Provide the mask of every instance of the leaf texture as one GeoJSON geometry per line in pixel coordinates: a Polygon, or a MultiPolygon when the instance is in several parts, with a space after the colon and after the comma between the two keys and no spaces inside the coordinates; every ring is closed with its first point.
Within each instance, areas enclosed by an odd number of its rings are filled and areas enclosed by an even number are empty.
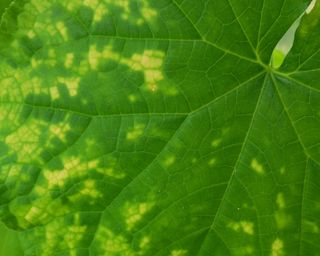
{"type": "Polygon", "coordinates": [[[18,231],[25,256],[101,256],[182,256],[269,255],[273,256],[296,255],[319,255],[320,196],[320,123],[319,46],[319,3],[310,14],[303,14],[311,1],[305,0],[144,0],[14,0],[2,16],[0,34],[0,185],[0,219],[10,228],[18,231]],[[297,32],[293,48],[279,69],[273,69],[270,64],[272,52],[283,35],[300,15],[304,15],[297,32]]]}

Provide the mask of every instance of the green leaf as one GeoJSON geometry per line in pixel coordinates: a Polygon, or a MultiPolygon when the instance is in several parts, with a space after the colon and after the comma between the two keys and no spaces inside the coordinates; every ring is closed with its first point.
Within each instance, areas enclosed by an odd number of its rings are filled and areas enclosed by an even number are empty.
{"type": "Polygon", "coordinates": [[[3,14],[9,6],[12,1],[10,0],[3,0],[2,2],[1,0],[0,7],[0,16],[4,15],[3,14]]]}
{"type": "Polygon", "coordinates": [[[0,255],[6,256],[5,255],[15,256],[19,256],[23,255],[23,251],[21,247],[17,232],[7,229],[1,222],[0,225],[0,233],[1,237],[0,244],[0,255]]]}
{"type": "MultiPolygon", "coordinates": [[[[19,235],[25,256],[82,256],[86,255],[135,256],[182,256],[269,255],[273,256],[296,255],[319,255],[320,195],[320,139],[319,32],[320,3],[308,14],[304,14],[311,1],[305,0],[81,0],[14,0],[2,18],[0,33],[0,185],[0,219],[19,235]],[[272,54],[278,43],[292,25],[303,14],[291,51],[277,70],[272,67],[272,54]]],[[[2,245],[4,251],[11,250],[11,245],[2,245]]],[[[15,253],[22,254],[17,247],[15,253]]]]}

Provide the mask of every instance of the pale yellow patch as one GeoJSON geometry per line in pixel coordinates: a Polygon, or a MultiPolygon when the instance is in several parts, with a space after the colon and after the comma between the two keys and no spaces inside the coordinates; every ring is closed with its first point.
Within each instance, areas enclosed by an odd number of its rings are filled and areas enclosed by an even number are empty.
{"type": "Polygon", "coordinates": [[[175,156],[171,155],[173,156],[168,156],[164,161],[165,168],[166,167],[168,167],[175,163],[176,159],[175,156]]]}
{"type": "Polygon", "coordinates": [[[303,222],[305,229],[306,233],[310,233],[319,234],[320,232],[319,226],[318,226],[316,222],[311,221],[307,220],[303,220],[303,222]]]}
{"type": "Polygon", "coordinates": [[[94,9],[94,11],[93,22],[97,23],[101,21],[103,17],[104,17],[109,14],[107,7],[101,3],[100,3],[97,8],[94,9]]]}
{"type": "Polygon", "coordinates": [[[137,100],[137,96],[136,96],[132,94],[131,93],[128,97],[128,99],[131,103],[135,103],[137,100]]]}
{"type": "Polygon", "coordinates": [[[103,174],[113,178],[120,179],[124,178],[126,176],[124,172],[118,170],[117,172],[113,167],[105,168],[102,167],[97,169],[97,170],[99,173],[103,173],[103,174]]]}
{"type": "Polygon", "coordinates": [[[65,182],[69,177],[68,171],[65,168],[64,170],[58,171],[43,170],[43,174],[46,179],[48,184],[48,188],[51,189],[55,187],[56,186],[63,187],[65,183],[65,182]]]}
{"type": "Polygon", "coordinates": [[[72,97],[77,96],[79,87],[80,79],[80,77],[58,77],[57,79],[59,83],[65,84],[68,90],[70,96],[72,97]]]}
{"type": "Polygon", "coordinates": [[[241,231],[249,235],[253,235],[254,233],[254,224],[252,222],[246,221],[242,221],[238,222],[230,221],[227,226],[237,232],[239,232],[241,231]]]}
{"type": "MultiPolygon", "coordinates": [[[[130,67],[133,71],[142,71],[144,72],[146,87],[147,85],[148,90],[154,92],[158,90],[158,83],[164,79],[163,72],[162,74],[162,69],[164,54],[163,52],[154,50],[147,50],[140,54],[136,54],[132,55],[131,59],[123,59],[122,62],[130,67]]],[[[167,94],[174,95],[178,92],[173,88],[167,88],[167,94]]]]}
{"type": "Polygon", "coordinates": [[[96,7],[99,3],[101,1],[97,0],[83,0],[82,3],[84,5],[88,7],[92,8],[96,7]]]}
{"type": "Polygon", "coordinates": [[[56,51],[55,50],[51,48],[51,49],[48,50],[48,57],[52,58],[56,58],[57,56],[56,51]]]}
{"type": "Polygon", "coordinates": [[[56,100],[60,98],[60,94],[58,89],[55,85],[54,87],[50,87],[50,95],[52,100],[56,100]]]}
{"type": "Polygon", "coordinates": [[[48,9],[49,7],[50,9],[50,3],[45,1],[33,0],[31,0],[30,3],[32,6],[32,7],[36,8],[37,12],[41,13],[42,12],[48,9]]]}
{"type": "Polygon", "coordinates": [[[79,192],[83,195],[88,196],[95,199],[100,198],[102,197],[102,193],[98,190],[97,191],[96,185],[96,181],[94,180],[85,180],[84,183],[84,188],[79,192]]]}
{"type": "Polygon", "coordinates": [[[96,45],[91,45],[89,49],[88,58],[88,59],[91,69],[96,70],[98,66],[99,62],[99,58],[101,58],[101,54],[97,49],[96,45]]]}
{"type": "Polygon", "coordinates": [[[68,226],[67,231],[64,237],[64,241],[66,242],[68,248],[73,249],[80,245],[78,244],[86,233],[87,227],[83,225],[79,225],[80,221],[79,220],[79,214],[76,215],[76,216],[74,225],[70,226],[68,226]]]}
{"type": "Polygon", "coordinates": [[[41,209],[35,206],[32,206],[25,216],[24,219],[31,223],[40,223],[44,220],[48,218],[48,213],[46,213],[44,209],[41,209]]]}
{"type": "Polygon", "coordinates": [[[74,53],[68,53],[66,56],[65,63],[64,61],[64,66],[67,68],[71,68],[73,64],[74,58],[74,53]]]}
{"type": "Polygon", "coordinates": [[[124,178],[126,176],[125,173],[115,166],[117,161],[114,158],[110,157],[109,158],[107,161],[110,166],[106,167],[100,167],[99,164],[99,160],[92,160],[88,162],[88,167],[89,169],[93,169],[99,173],[100,173],[113,178],[120,179],[124,178]]]}
{"type": "Polygon", "coordinates": [[[282,240],[278,238],[277,239],[276,238],[272,244],[271,249],[271,256],[283,256],[284,254],[283,249],[284,245],[282,240]]]}
{"type": "Polygon", "coordinates": [[[254,253],[255,251],[253,246],[248,245],[243,247],[237,248],[237,254],[235,255],[244,255],[242,256],[254,255],[254,253]]]}
{"type": "Polygon", "coordinates": [[[256,159],[252,159],[251,163],[251,167],[256,173],[260,174],[264,174],[265,172],[264,168],[263,167],[256,159]]]}
{"type": "MultiPolygon", "coordinates": [[[[83,5],[87,6],[95,10],[93,22],[99,22],[104,16],[109,15],[108,8],[118,8],[117,12],[120,16],[121,19],[129,23],[136,25],[143,25],[146,21],[150,22],[154,20],[157,15],[157,11],[151,7],[150,2],[146,0],[139,1],[139,9],[141,12],[137,18],[136,15],[132,15],[132,9],[130,4],[130,0],[105,0],[105,5],[103,5],[97,0],[84,0],[83,5]]],[[[76,5],[72,2],[67,4],[67,8],[71,11],[76,5]]]]}
{"type": "Polygon", "coordinates": [[[35,194],[40,195],[42,195],[46,193],[47,191],[47,189],[41,185],[37,184],[34,186],[33,192],[34,190],[35,194]]]}
{"type": "Polygon", "coordinates": [[[177,249],[176,250],[172,250],[169,255],[170,256],[186,256],[187,254],[187,250],[177,249]]]}
{"type": "Polygon", "coordinates": [[[131,63],[128,62],[133,70],[139,71],[147,69],[160,69],[163,64],[163,60],[164,54],[162,51],[154,50],[146,50],[141,54],[133,54],[130,61],[131,63]]]}
{"type": "MultiPolygon", "coordinates": [[[[44,131],[44,127],[48,125],[44,121],[32,119],[27,123],[23,126],[22,126],[14,132],[9,135],[5,138],[5,142],[11,150],[17,154],[18,161],[23,162],[27,162],[35,158],[36,158],[38,162],[38,156],[42,150],[39,146],[40,141],[39,140],[41,135],[44,131]]],[[[43,147],[46,145],[40,145],[43,147]]]]}
{"type": "Polygon", "coordinates": [[[64,123],[60,124],[52,124],[50,127],[50,132],[54,134],[55,136],[56,137],[60,139],[60,140],[65,142],[66,140],[66,135],[70,130],[71,132],[71,128],[69,123],[64,123]]]}
{"type": "Polygon", "coordinates": [[[58,31],[64,40],[67,41],[69,37],[67,28],[63,22],[57,22],[56,27],[58,31]]]}
{"type": "Polygon", "coordinates": [[[139,244],[139,248],[144,249],[150,244],[150,239],[151,241],[150,237],[146,236],[144,236],[141,240],[139,244]]]}
{"type": "MultiPolygon", "coordinates": [[[[97,51],[97,45],[93,44],[89,47],[88,60],[91,69],[94,70],[98,69],[100,63],[104,60],[111,60],[127,66],[134,71],[140,72],[144,72],[145,84],[148,91],[155,92],[160,89],[167,95],[175,96],[178,92],[177,89],[174,87],[159,88],[159,82],[165,79],[162,70],[164,55],[163,51],[153,50],[146,50],[141,54],[134,54],[129,58],[123,58],[120,54],[113,51],[110,45],[105,47],[102,51],[97,51]]],[[[128,95],[131,102],[135,102],[136,97],[128,95]]]]}
{"type": "Polygon", "coordinates": [[[97,234],[97,239],[100,243],[100,248],[104,253],[101,255],[108,255],[112,256],[121,255],[121,253],[126,252],[126,256],[134,256],[136,255],[131,248],[130,244],[124,236],[114,234],[114,232],[106,227],[100,227],[97,234]]]}
{"type": "Polygon", "coordinates": [[[38,66],[43,62],[34,58],[32,58],[31,61],[31,67],[34,69],[38,67],[38,66]]]}
{"type": "Polygon", "coordinates": [[[216,158],[213,158],[208,161],[209,166],[214,166],[216,164],[217,160],[216,158]]]}
{"type": "Polygon", "coordinates": [[[221,144],[222,140],[220,137],[219,139],[215,139],[211,142],[211,146],[215,148],[216,148],[221,144]]]}
{"type": "Polygon", "coordinates": [[[127,132],[126,136],[127,140],[132,141],[132,140],[136,140],[143,135],[145,127],[145,124],[135,124],[133,128],[129,131],[127,132]]]}
{"type": "Polygon", "coordinates": [[[43,174],[46,179],[48,186],[49,190],[50,189],[56,187],[54,186],[63,187],[68,180],[72,178],[81,177],[85,175],[86,173],[87,168],[87,164],[85,161],[83,164],[79,157],[69,157],[71,158],[67,158],[63,159],[63,164],[64,168],[61,170],[45,170],[44,169],[43,174]]]}
{"type": "Polygon", "coordinates": [[[34,31],[30,30],[29,32],[28,30],[27,36],[31,39],[32,39],[36,37],[36,33],[34,31]]]}
{"type": "Polygon", "coordinates": [[[142,15],[147,21],[151,21],[153,17],[154,18],[157,14],[157,12],[153,9],[147,4],[145,4],[149,2],[145,1],[143,2],[145,3],[141,10],[142,14],[142,15]]]}
{"type": "Polygon", "coordinates": [[[285,208],[286,205],[283,194],[282,193],[278,193],[277,195],[276,202],[278,206],[279,209],[281,209],[285,208]]]}
{"type": "Polygon", "coordinates": [[[131,203],[127,202],[124,206],[123,211],[123,216],[125,220],[127,227],[127,228],[130,232],[143,217],[153,206],[155,204],[151,203],[144,202],[138,203],[131,203]]]}
{"type": "Polygon", "coordinates": [[[287,227],[291,224],[293,220],[292,221],[292,216],[289,215],[282,210],[280,210],[275,212],[275,218],[278,229],[283,229],[287,227]]]}

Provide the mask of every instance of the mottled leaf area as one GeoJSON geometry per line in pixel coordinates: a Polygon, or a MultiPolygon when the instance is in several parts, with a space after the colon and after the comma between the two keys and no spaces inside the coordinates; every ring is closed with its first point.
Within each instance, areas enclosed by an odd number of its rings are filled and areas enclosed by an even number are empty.
{"type": "Polygon", "coordinates": [[[14,237],[9,245],[21,243],[25,256],[280,256],[315,256],[320,255],[320,11],[319,3],[309,14],[304,14],[311,0],[50,0],[16,0],[11,2],[3,0],[0,36],[0,218],[12,231],[9,236],[19,234],[19,241],[14,237]],[[280,68],[274,69],[270,63],[273,50],[285,33],[302,14],[302,21],[296,33],[293,47],[280,68]]]}

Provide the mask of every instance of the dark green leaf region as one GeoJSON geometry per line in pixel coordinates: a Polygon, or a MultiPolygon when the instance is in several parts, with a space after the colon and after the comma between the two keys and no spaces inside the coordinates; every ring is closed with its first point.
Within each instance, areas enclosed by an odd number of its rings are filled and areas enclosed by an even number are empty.
{"type": "Polygon", "coordinates": [[[0,220],[4,223],[0,228],[0,256],[314,256],[320,256],[320,4],[316,4],[311,12],[305,12],[312,0],[22,0],[0,1],[0,220]],[[274,48],[299,17],[301,22],[296,32],[293,46],[285,59],[277,62],[277,70],[272,63],[274,48]]]}

